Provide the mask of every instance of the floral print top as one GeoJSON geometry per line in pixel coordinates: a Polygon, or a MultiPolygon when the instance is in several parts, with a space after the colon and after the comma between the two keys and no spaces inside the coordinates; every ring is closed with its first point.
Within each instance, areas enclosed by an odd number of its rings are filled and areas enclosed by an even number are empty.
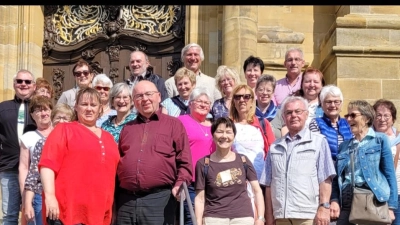
{"type": "Polygon", "coordinates": [[[111,134],[118,145],[120,133],[123,127],[126,123],[135,119],[137,115],[134,113],[130,113],[125,119],[124,121],[117,126],[116,127],[113,121],[116,117],[116,115],[112,116],[111,116],[105,121],[103,123],[101,127],[103,129],[111,134]]]}

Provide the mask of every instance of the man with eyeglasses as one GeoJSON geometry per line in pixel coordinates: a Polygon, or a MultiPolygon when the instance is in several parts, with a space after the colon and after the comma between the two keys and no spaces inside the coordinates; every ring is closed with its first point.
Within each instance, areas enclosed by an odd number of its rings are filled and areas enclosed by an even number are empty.
{"type": "Polygon", "coordinates": [[[179,188],[183,182],[190,183],[192,178],[192,161],[188,138],[186,131],[182,123],[176,118],[162,113],[160,107],[161,98],[160,93],[152,82],[144,80],[138,82],[133,89],[133,101],[138,113],[136,119],[127,123],[121,131],[119,142],[119,149],[121,156],[117,171],[118,180],[116,200],[117,218],[117,225],[123,225],[144,224],[148,225],[171,224],[175,224],[176,199],[179,199],[179,188]]]}
{"type": "Polygon", "coordinates": [[[93,79],[94,76],[93,71],[89,63],[82,59],[80,59],[74,66],[72,70],[76,83],[76,87],[73,88],[63,92],[57,102],[58,103],[64,103],[68,105],[73,109],[75,105],[77,92],[81,89],[88,87],[91,87],[91,83],[93,79]]]}
{"type": "Polygon", "coordinates": [[[266,214],[267,224],[271,224],[275,221],[276,225],[292,224],[295,225],[328,225],[330,221],[330,200],[332,181],[336,174],[333,162],[331,156],[328,143],[325,137],[321,134],[312,132],[305,126],[308,115],[308,103],[304,98],[297,96],[289,96],[282,102],[282,114],[288,129],[288,133],[274,142],[269,149],[265,163],[265,168],[259,183],[266,185],[266,214]]]}
{"type": "Polygon", "coordinates": [[[286,67],[287,73],[285,77],[277,81],[273,100],[276,104],[278,108],[286,97],[291,95],[301,88],[302,74],[302,69],[305,64],[303,52],[300,48],[290,48],[286,51],[284,65],[286,67]]]}
{"type": "Polygon", "coordinates": [[[31,116],[28,109],[30,99],[36,88],[35,79],[33,75],[30,71],[22,69],[13,77],[15,94],[14,99],[1,102],[0,105],[0,181],[2,201],[3,223],[1,224],[10,225],[17,225],[21,204],[21,196],[18,178],[18,172],[20,152],[19,138],[26,132],[36,130],[36,125],[31,116]]]}
{"type": "Polygon", "coordinates": [[[150,81],[154,83],[161,95],[162,101],[169,97],[165,85],[165,80],[159,75],[153,73],[153,68],[150,64],[148,57],[144,52],[140,51],[133,51],[130,55],[130,59],[129,66],[131,74],[130,78],[126,82],[132,89],[138,82],[142,80],[146,80],[150,81]]]}
{"type": "MultiPolygon", "coordinates": [[[[192,71],[196,74],[196,87],[204,87],[209,91],[212,102],[213,102],[221,98],[222,96],[220,92],[216,87],[215,82],[215,78],[208,76],[201,72],[200,67],[203,60],[204,62],[204,54],[203,50],[200,45],[194,43],[190,43],[183,48],[181,54],[181,59],[183,63],[186,68],[192,71]]],[[[165,85],[167,89],[169,97],[173,97],[179,95],[175,82],[174,77],[171,77],[166,80],[165,85]]]]}

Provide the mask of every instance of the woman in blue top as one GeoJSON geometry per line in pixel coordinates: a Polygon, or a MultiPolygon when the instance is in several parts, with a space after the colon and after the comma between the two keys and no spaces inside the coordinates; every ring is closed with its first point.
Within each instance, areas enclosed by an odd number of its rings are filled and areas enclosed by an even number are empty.
{"type": "Polygon", "coordinates": [[[109,117],[102,125],[101,128],[107,131],[113,135],[114,139],[118,144],[119,141],[119,136],[122,129],[125,124],[130,121],[136,119],[136,113],[132,111],[133,105],[131,92],[129,86],[125,83],[116,83],[112,88],[110,92],[109,102],[111,109],[116,110],[117,114],[109,117]]]}
{"type": "Polygon", "coordinates": [[[340,113],[342,108],[343,96],[342,92],[337,86],[333,85],[328,85],[323,87],[320,93],[319,97],[323,111],[324,113],[322,117],[312,119],[310,123],[309,128],[311,131],[320,133],[326,136],[330,148],[332,159],[336,162],[336,156],[338,152],[339,145],[346,140],[350,140],[353,136],[351,132],[350,127],[345,119],[340,117],[340,113]]]}
{"type": "Polygon", "coordinates": [[[372,191],[379,202],[387,202],[390,210],[388,211],[393,222],[394,216],[393,210],[398,208],[397,189],[397,185],[390,143],[386,135],[382,133],[373,131],[372,126],[374,120],[375,112],[371,105],[365,100],[356,100],[349,103],[348,108],[348,112],[345,116],[353,134],[354,138],[343,142],[339,147],[336,165],[337,177],[334,178],[332,186],[331,203],[331,219],[338,219],[337,225],[346,225],[350,224],[349,219],[352,201],[352,187],[350,161],[350,154],[354,152],[354,182],[356,186],[368,189],[372,191]]]}

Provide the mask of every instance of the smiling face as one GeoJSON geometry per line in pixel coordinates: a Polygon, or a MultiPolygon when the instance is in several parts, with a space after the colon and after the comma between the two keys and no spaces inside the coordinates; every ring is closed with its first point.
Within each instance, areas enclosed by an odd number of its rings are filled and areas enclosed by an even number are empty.
{"type": "Polygon", "coordinates": [[[285,105],[285,109],[283,110],[284,120],[289,132],[295,134],[299,132],[304,128],[306,121],[308,117],[308,112],[303,102],[299,100],[298,101],[294,101],[290,102],[285,105]]]}
{"type": "Polygon", "coordinates": [[[192,101],[191,101],[189,106],[190,108],[190,113],[194,115],[200,116],[205,118],[206,116],[210,111],[211,107],[211,103],[209,99],[206,95],[201,95],[195,99],[192,101]]]}
{"type": "Polygon", "coordinates": [[[196,76],[200,68],[201,64],[200,49],[197,47],[193,47],[189,48],[184,57],[184,66],[188,69],[196,73],[196,76]]]}
{"type": "Polygon", "coordinates": [[[346,118],[349,125],[351,129],[351,132],[356,136],[362,133],[366,129],[368,129],[367,121],[366,117],[362,115],[360,111],[356,108],[348,108],[348,114],[346,115],[351,115],[346,118]]]}
{"type": "Polygon", "coordinates": [[[233,143],[235,137],[233,129],[230,127],[226,127],[226,124],[222,123],[220,124],[219,124],[213,135],[213,140],[216,145],[217,150],[220,149],[230,149],[233,143]]]}
{"type": "Polygon", "coordinates": [[[193,85],[189,78],[190,77],[184,77],[178,81],[177,82],[176,86],[180,97],[186,100],[188,99],[191,93],[195,86],[196,85],[193,85]]]}
{"type": "Polygon", "coordinates": [[[327,94],[324,100],[321,104],[323,110],[326,115],[332,120],[334,119],[332,118],[337,118],[339,115],[341,111],[342,106],[342,102],[339,96],[337,97],[330,94],[327,94]]]}
{"type": "Polygon", "coordinates": [[[221,89],[225,96],[229,96],[232,92],[235,87],[236,86],[235,81],[229,74],[226,74],[220,78],[219,83],[221,89]]]}
{"type": "Polygon", "coordinates": [[[156,87],[152,82],[145,80],[138,82],[134,87],[132,96],[133,96],[134,103],[135,107],[141,115],[147,118],[151,118],[149,117],[158,110],[161,100],[161,96],[156,87]]]}
{"type": "Polygon", "coordinates": [[[132,104],[132,100],[129,94],[129,93],[124,90],[114,97],[112,104],[115,109],[117,112],[118,113],[126,113],[131,110],[132,104]]]}
{"type": "Polygon", "coordinates": [[[322,87],[322,82],[320,77],[319,74],[315,73],[308,73],[304,75],[302,83],[302,89],[304,93],[304,98],[308,100],[314,100],[319,97],[318,96],[321,91],[322,87]]]}
{"type": "Polygon", "coordinates": [[[252,88],[254,88],[256,85],[258,79],[261,75],[261,73],[262,73],[259,65],[250,64],[246,66],[245,77],[247,81],[247,85],[248,85],[252,88]]]}
{"type": "Polygon", "coordinates": [[[304,60],[302,57],[300,52],[296,51],[292,51],[290,52],[289,52],[285,60],[284,65],[285,66],[287,70],[287,74],[290,76],[296,77],[297,76],[301,73],[301,70],[304,66],[304,60]]]}
{"type": "Polygon", "coordinates": [[[145,73],[148,66],[149,66],[149,62],[146,59],[146,57],[144,53],[139,51],[135,51],[131,53],[130,58],[130,69],[131,73],[133,76],[137,76],[141,75],[145,73]]]}
{"type": "Polygon", "coordinates": [[[94,76],[93,73],[90,72],[88,66],[84,65],[82,66],[77,66],[74,71],[74,74],[77,85],[82,89],[89,86],[91,83],[94,76]]]}
{"type": "Polygon", "coordinates": [[[36,85],[31,74],[27,72],[19,72],[16,77],[14,81],[14,88],[16,96],[21,99],[28,99],[31,97],[34,92],[36,88],[36,85]],[[22,79],[22,83],[21,81],[22,79]]]}
{"type": "Polygon", "coordinates": [[[377,131],[385,133],[390,129],[391,129],[394,123],[393,118],[391,112],[388,108],[383,105],[380,105],[376,110],[376,116],[374,120],[373,125],[376,131],[377,131]]]}
{"type": "Polygon", "coordinates": [[[98,81],[95,86],[94,88],[99,92],[102,104],[103,103],[107,103],[109,99],[110,86],[100,81],[98,81]]]}
{"type": "Polygon", "coordinates": [[[93,126],[96,124],[96,120],[99,118],[101,105],[99,101],[95,96],[94,94],[85,93],[80,96],[75,106],[76,113],[79,122],[87,126],[93,126]]]}
{"type": "Polygon", "coordinates": [[[234,92],[233,99],[234,105],[238,113],[243,115],[249,113],[249,112],[252,108],[254,104],[254,98],[247,99],[246,100],[245,95],[250,95],[251,97],[251,92],[248,90],[244,88],[240,88],[235,94],[234,92]],[[240,98],[234,96],[239,96],[242,95],[240,98]]]}
{"type": "Polygon", "coordinates": [[[256,89],[257,101],[257,102],[262,104],[267,105],[269,104],[274,93],[274,91],[273,86],[271,82],[263,82],[261,83],[260,83],[258,88],[256,89]]]}

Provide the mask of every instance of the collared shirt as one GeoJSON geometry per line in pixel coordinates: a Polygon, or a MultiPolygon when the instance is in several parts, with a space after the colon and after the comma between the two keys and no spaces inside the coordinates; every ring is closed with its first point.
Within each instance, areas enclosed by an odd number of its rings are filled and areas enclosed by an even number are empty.
{"type": "Polygon", "coordinates": [[[123,127],[126,123],[135,119],[137,114],[132,112],[127,116],[125,118],[121,123],[116,126],[114,122],[112,121],[118,116],[110,116],[101,126],[101,128],[107,131],[111,134],[112,134],[117,144],[119,140],[120,133],[123,127]]]}
{"type": "Polygon", "coordinates": [[[130,83],[132,86],[133,87],[141,80],[143,80],[138,77],[141,76],[139,77],[144,78],[147,72],[148,71],[144,71],[141,75],[136,75],[138,76],[132,75],[131,75],[130,79],[129,79],[131,83],[130,83]]]}
{"type": "Polygon", "coordinates": [[[281,104],[286,97],[291,95],[297,91],[301,88],[302,74],[299,74],[297,78],[296,77],[296,82],[294,86],[291,86],[289,83],[287,76],[286,77],[281,79],[276,82],[276,87],[274,92],[274,96],[272,100],[275,102],[276,106],[280,107],[281,104]]]}
{"type": "MultiPolygon", "coordinates": [[[[196,87],[202,87],[206,88],[209,92],[212,103],[213,102],[222,97],[221,93],[220,92],[216,87],[216,85],[215,78],[209,76],[204,74],[200,71],[196,77],[196,87]]],[[[169,77],[165,82],[165,84],[168,94],[169,97],[173,97],[179,95],[179,93],[177,90],[175,83],[174,77],[169,77]]]]}
{"type": "Polygon", "coordinates": [[[120,133],[119,148],[121,159],[119,163],[117,172],[119,179],[121,188],[133,191],[147,191],[154,188],[169,186],[179,186],[184,182],[191,183],[192,175],[192,160],[189,142],[186,131],[182,123],[176,118],[162,113],[160,109],[149,118],[145,118],[139,114],[136,119],[127,123],[120,133]]]}

